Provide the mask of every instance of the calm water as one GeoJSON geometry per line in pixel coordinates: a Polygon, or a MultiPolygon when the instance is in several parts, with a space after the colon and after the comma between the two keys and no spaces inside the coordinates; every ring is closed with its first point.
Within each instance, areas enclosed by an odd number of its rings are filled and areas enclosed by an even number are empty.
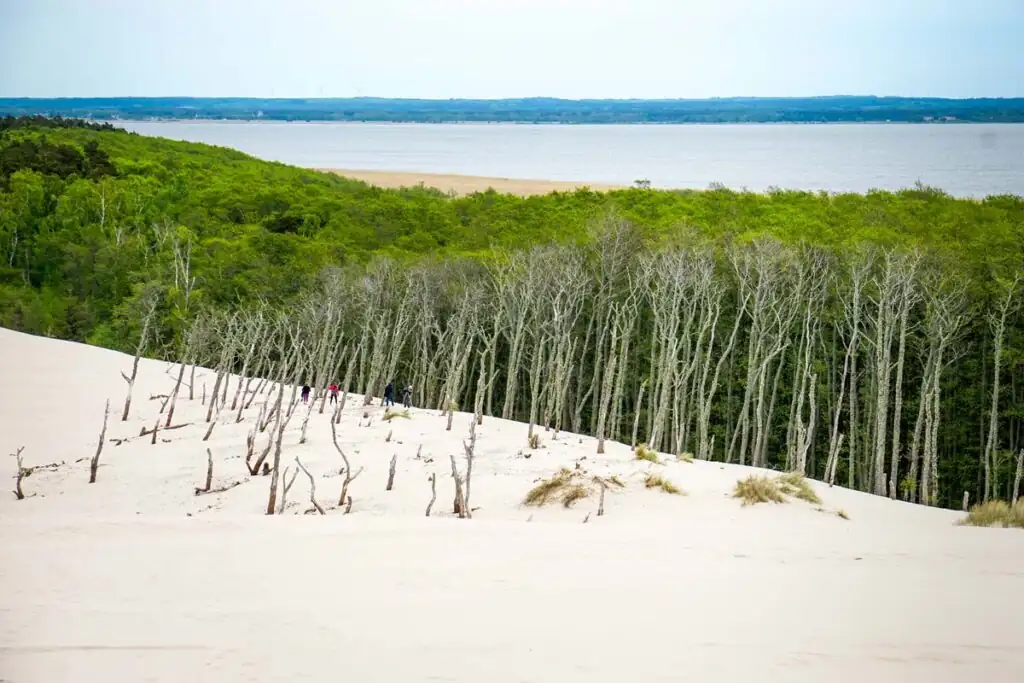
{"type": "Polygon", "coordinates": [[[261,158],[309,167],[445,173],[533,179],[579,180],[624,184],[646,178],[656,187],[704,188],[714,181],[735,188],[762,190],[772,187],[862,192],[872,188],[897,189],[913,186],[917,181],[963,196],[1012,193],[1024,195],[1024,124],[915,125],[911,124],[574,126],[499,124],[390,124],[250,122],[121,122],[124,127],[144,134],[232,147],[261,158]]]}

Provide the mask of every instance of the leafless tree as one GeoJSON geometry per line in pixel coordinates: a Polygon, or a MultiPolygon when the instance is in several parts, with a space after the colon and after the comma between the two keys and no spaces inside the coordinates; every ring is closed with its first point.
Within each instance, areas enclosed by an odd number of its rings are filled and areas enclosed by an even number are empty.
{"type": "Polygon", "coordinates": [[[306,475],[309,480],[310,488],[310,501],[317,512],[321,515],[325,515],[326,513],[323,507],[316,501],[315,482],[314,477],[302,463],[298,457],[296,457],[295,461],[298,468],[306,475]]]}
{"type": "Polygon", "coordinates": [[[90,472],[89,483],[95,483],[99,464],[99,460],[105,440],[105,436],[107,425],[107,420],[109,412],[109,399],[107,399],[105,406],[103,423],[99,437],[96,451],[90,462],[90,472]]]}
{"type": "Polygon", "coordinates": [[[159,290],[153,286],[149,286],[142,291],[138,304],[141,329],[130,376],[122,372],[121,374],[127,385],[127,391],[121,421],[127,421],[130,410],[133,390],[136,379],[141,356],[148,344],[151,330],[156,322],[157,311],[161,298],[159,290]]]}
{"type": "MultiPolygon", "coordinates": [[[[983,454],[984,483],[983,492],[983,500],[987,501],[992,495],[992,485],[993,455],[998,446],[998,430],[1000,374],[1007,318],[1017,305],[1015,297],[1024,280],[1021,274],[1016,274],[1013,280],[999,282],[1002,296],[998,301],[994,311],[987,316],[988,327],[993,337],[993,373],[992,394],[987,437],[983,454]]],[[[1015,480],[1014,499],[1016,498],[1019,479],[1015,480]]]]}

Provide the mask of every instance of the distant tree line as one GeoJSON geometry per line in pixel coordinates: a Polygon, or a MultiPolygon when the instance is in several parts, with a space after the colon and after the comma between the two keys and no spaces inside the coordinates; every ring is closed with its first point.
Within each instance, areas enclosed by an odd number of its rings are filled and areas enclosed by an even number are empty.
{"type": "Polygon", "coordinates": [[[995,98],[955,99],[859,96],[837,96],[802,98],[737,98],[650,100],[569,100],[550,98],[529,98],[490,100],[453,99],[435,100],[372,98],[306,99],[215,98],[77,98],[43,99],[15,98],[0,99],[0,114],[57,116],[98,119],[203,119],[337,121],[442,122],[508,122],[582,124],[665,123],[723,123],[938,122],[1024,122],[1024,98],[995,98]]]}

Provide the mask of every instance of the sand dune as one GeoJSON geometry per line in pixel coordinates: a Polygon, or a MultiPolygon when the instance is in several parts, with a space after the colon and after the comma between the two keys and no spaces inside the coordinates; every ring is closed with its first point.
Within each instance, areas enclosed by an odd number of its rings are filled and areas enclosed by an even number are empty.
{"type": "Polygon", "coordinates": [[[428,173],[340,169],[317,169],[324,171],[363,181],[376,186],[388,188],[410,187],[422,185],[461,195],[485,191],[490,188],[499,192],[526,196],[531,195],[545,194],[556,191],[571,191],[586,187],[596,191],[618,189],[626,186],[580,181],[569,181],[525,179],[428,173]]]}
{"type": "Polygon", "coordinates": [[[245,438],[264,397],[259,395],[241,425],[226,410],[207,444],[201,390],[212,388],[212,373],[197,373],[196,400],[179,403],[175,423],[186,427],[161,433],[155,446],[137,434],[154,421],[173,382],[168,363],[143,361],[130,420],[118,420],[131,358],[113,352],[0,330],[0,446],[6,454],[23,445],[26,466],[57,463],[24,479],[26,499],[0,498],[0,679],[19,683],[83,681],[457,681],[659,681],[1016,681],[1024,667],[1024,532],[957,527],[955,512],[925,508],[813,483],[823,502],[742,507],[729,492],[752,468],[663,457],[660,465],[634,460],[627,445],[613,444],[599,457],[593,438],[544,432],[542,449],[526,449],[526,425],[486,417],[479,429],[472,490],[473,520],[453,516],[449,454],[460,454],[471,416],[457,413],[450,433],[438,412],[413,408],[410,419],[380,420],[384,408],[349,397],[338,437],[361,475],[352,485],[352,514],[336,509],[341,480],[327,415],[312,412],[307,443],[298,444],[302,414],[296,414],[286,434],[283,462],[292,468],[295,455],[311,470],[327,516],[310,515],[308,480],[296,478],[284,516],[263,516],[270,477],[250,477],[244,465],[245,438]],[[608,493],[604,517],[595,517],[596,497],[535,510],[519,503],[538,479],[577,465],[593,475],[621,477],[626,488],[608,493]],[[106,442],[97,484],[86,483],[106,398],[113,413],[106,442]],[[205,474],[207,445],[215,456],[214,486],[243,482],[223,493],[195,496],[205,474]],[[683,497],[644,487],[648,472],[657,472],[687,492],[683,497]],[[430,473],[437,473],[438,498],[432,518],[425,518],[430,473]],[[399,456],[394,491],[384,490],[391,455],[399,456]]]}

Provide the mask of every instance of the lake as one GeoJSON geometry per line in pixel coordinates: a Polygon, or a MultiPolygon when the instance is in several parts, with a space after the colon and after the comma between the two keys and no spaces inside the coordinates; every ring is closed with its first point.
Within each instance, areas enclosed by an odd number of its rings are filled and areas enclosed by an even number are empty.
{"type": "Polygon", "coordinates": [[[655,187],[705,188],[713,182],[739,189],[764,190],[770,188],[865,192],[870,189],[902,189],[920,182],[962,197],[1024,193],[1024,124],[836,124],[602,125],[315,123],[285,122],[140,121],[115,123],[141,134],[227,146],[261,158],[305,167],[437,173],[626,184],[645,178],[655,187]]]}

